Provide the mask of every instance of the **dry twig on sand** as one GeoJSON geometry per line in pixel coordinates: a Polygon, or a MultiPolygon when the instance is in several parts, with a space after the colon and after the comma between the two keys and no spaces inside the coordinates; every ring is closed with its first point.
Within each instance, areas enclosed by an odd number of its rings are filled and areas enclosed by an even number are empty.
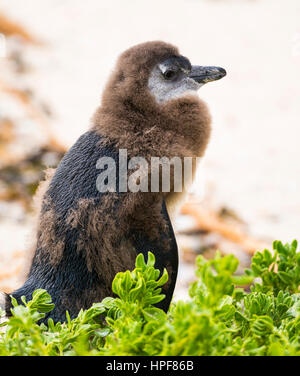
{"type": "Polygon", "coordinates": [[[205,231],[217,233],[224,237],[232,242],[237,243],[247,254],[253,255],[256,251],[256,250],[265,248],[269,246],[266,242],[252,237],[247,234],[236,224],[231,223],[221,218],[216,213],[211,210],[204,208],[201,204],[192,202],[188,202],[183,205],[181,210],[182,214],[190,215],[196,220],[198,228],[205,231]]]}

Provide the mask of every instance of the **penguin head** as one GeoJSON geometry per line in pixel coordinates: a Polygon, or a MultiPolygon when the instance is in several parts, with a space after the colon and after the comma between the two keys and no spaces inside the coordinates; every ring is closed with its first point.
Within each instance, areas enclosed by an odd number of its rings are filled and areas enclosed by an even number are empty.
{"type": "Polygon", "coordinates": [[[182,56],[176,47],[170,44],[160,41],[153,41],[140,44],[130,48],[121,54],[117,62],[116,66],[104,91],[102,99],[102,107],[115,110],[121,105],[126,107],[131,106],[144,109],[167,101],[176,98],[181,97],[187,94],[196,93],[198,89],[206,83],[212,81],[219,79],[225,76],[226,72],[223,68],[215,67],[211,67],[193,66],[187,58],[182,56]]]}
{"type": "Polygon", "coordinates": [[[188,94],[195,95],[200,87],[209,82],[221,79],[226,75],[226,71],[222,67],[208,66],[193,66],[187,58],[183,56],[173,56],[156,64],[150,75],[148,82],[148,86],[149,90],[159,104],[160,103],[165,102],[171,99],[179,98],[188,94]]]}

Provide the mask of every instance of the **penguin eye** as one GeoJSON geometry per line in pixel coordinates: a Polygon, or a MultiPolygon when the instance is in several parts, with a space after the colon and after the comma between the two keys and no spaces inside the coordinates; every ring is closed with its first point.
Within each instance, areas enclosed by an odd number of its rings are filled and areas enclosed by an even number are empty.
{"type": "Polygon", "coordinates": [[[169,69],[165,71],[163,75],[166,80],[169,80],[175,77],[176,73],[176,71],[169,69]]]}

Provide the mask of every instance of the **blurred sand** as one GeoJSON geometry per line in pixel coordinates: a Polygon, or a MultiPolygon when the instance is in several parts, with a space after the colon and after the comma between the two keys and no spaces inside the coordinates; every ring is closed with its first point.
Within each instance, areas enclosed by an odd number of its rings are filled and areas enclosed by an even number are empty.
{"type": "MultiPolygon", "coordinates": [[[[27,48],[26,57],[37,69],[28,76],[28,81],[51,106],[55,112],[53,127],[55,133],[69,146],[88,128],[90,119],[99,102],[102,89],[119,53],[130,46],[143,41],[160,39],[176,44],[184,55],[189,57],[193,64],[222,66],[229,72],[225,79],[207,85],[200,90],[200,95],[209,105],[213,118],[213,135],[195,187],[196,192],[211,197],[211,204],[216,207],[224,205],[235,210],[249,226],[249,232],[256,236],[287,241],[300,237],[300,150],[299,146],[300,130],[300,50],[297,36],[300,32],[300,0],[266,0],[246,1],[214,0],[130,1],[68,0],[25,0],[1,0],[1,9],[11,18],[21,23],[30,31],[49,44],[42,48],[27,48]]],[[[9,230],[1,223],[0,237],[4,241],[9,230]]]]}

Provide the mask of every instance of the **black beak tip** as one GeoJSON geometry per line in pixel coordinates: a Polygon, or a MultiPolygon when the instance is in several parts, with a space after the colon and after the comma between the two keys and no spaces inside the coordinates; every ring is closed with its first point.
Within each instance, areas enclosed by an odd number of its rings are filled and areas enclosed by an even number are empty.
{"type": "Polygon", "coordinates": [[[225,69],[220,67],[219,66],[219,71],[221,76],[224,77],[228,74],[227,73],[225,69]]]}

